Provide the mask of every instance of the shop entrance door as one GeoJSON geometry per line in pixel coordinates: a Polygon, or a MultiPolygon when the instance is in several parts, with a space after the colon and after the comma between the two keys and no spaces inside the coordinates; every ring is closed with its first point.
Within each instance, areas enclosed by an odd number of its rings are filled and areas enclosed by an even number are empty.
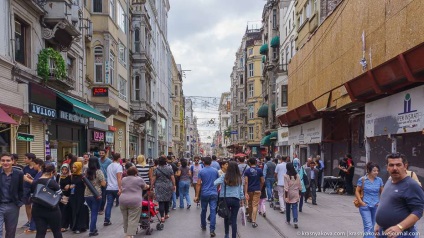
{"type": "Polygon", "coordinates": [[[299,146],[299,158],[302,164],[304,164],[306,162],[307,158],[307,146],[299,146]]]}
{"type": "Polygon", "coordinates": [[[58,163],[61,165],[66,155],[70,153],[78,157],[79,156],[78,143],[79,142],[63,141],[59,141],[58,144],[58,157],[60,157],[56,159],[58,159],[58,163]]]}

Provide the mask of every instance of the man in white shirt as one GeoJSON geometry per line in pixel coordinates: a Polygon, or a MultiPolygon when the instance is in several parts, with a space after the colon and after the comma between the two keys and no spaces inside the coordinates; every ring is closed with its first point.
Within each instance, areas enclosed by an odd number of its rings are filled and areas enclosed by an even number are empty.
{"type": "Polygon", "coordinates": [[[112,155],[113,161],[107,168],[107,185],[106,192],[107,200],[105,216],[104,222],[104,226],[108,226],[112,224],[110,220],[111,216],[111,212],[113,205],[114,200],[119,197],[122,191],[122,176],[123,170],[122,166],[119,161],[120,161],[121,157],[119,153],[116,153],[112,155]]]}
{"type": "Polygon", "coordinates": [[[280,208],[280,213],[285,213],[285,201],[284,192],[285,194],[284,187],[284,176],[287,172],[286,163],[287,165],[286,161],[288,157],[286,156],[279,157],[277,156],[279,162],[275,169],[275,177],[277,181],[277,189],[279,198],[280,208]]]}

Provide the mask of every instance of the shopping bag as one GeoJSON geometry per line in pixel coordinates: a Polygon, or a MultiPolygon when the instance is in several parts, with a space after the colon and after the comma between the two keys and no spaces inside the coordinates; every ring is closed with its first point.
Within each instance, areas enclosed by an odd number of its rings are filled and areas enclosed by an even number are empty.
{"type": "Polygon", "coordinates": [[[242,226],[246,226],[246,208],[245,206],[241,206],[239,210],[241,219],[242,226]]]}

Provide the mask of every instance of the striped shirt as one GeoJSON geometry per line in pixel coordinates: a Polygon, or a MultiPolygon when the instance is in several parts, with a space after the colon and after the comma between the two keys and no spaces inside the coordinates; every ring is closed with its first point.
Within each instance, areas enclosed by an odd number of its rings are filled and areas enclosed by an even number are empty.
{"type": "Polygon", "coordinates": [[[142,165],[137,164],[136,167],[138,171],[138,175],[144,180],[146,184],[150,184],[149,173],[150,168],[151,166],[147,164],[143,167],[142,165]]]}

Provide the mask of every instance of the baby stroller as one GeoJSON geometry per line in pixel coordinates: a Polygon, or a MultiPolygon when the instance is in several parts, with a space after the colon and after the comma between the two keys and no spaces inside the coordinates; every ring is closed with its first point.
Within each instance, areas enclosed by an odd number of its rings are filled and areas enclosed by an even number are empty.
{"type": "Polygon", "coordinates": [[[277,185],[276,182],[273,186],[273,198],[271,203],[270,201],[270,207],[274,209],[272,210],[276,210],[280,208],[279,197],[277,187],[277,185]]]}
{"type": "Polygon", "coordinates": [[[159,212],[157,211],[157,207],[158,205],[149,199],[147,200],[142,201],[141,216],[140,214],[139,227],[142,229],[146,230],[146,235],[151,235],[154,229],[150,227],[151,223],[155,223],[154,222],[152,218],[155,217],[157,218],[157,222],[156,227],[157,230],[163,230],[164,226],[164,225],[161,221],[159,216],[159,212]]]}

